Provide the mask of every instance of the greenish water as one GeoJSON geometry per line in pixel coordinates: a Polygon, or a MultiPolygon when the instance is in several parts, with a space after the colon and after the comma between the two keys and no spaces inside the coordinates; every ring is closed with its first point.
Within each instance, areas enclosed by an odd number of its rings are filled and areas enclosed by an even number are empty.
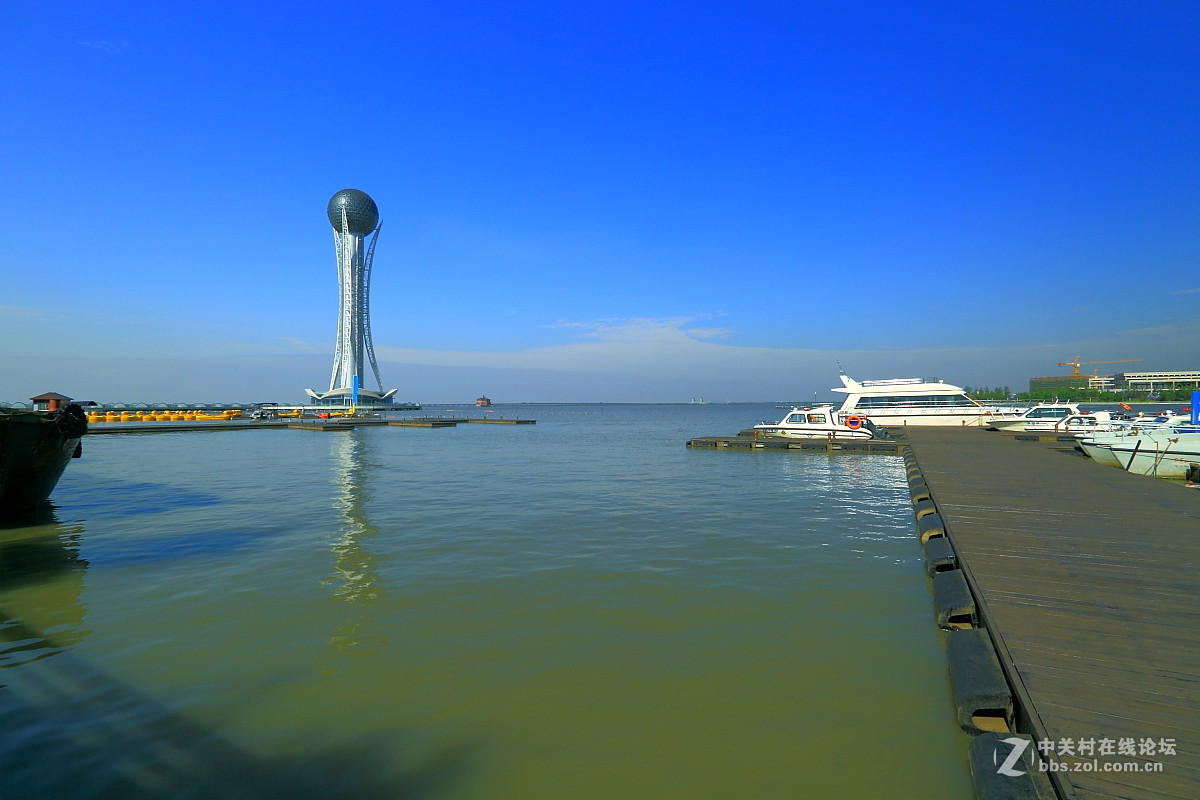
{"type": "Polygon", "coordinates": [[[769,406],[527,406],[533,426],[461,425],[452,429],[369,428],[333,433],[286,430],[91,436],[55,491],[53,517],[44,525],[0,530],[1,684],[0,796],[9,797],[701,798],[879,797],[930,800],[971,797],[964,736],[955,726],[942,647],[933,616],[898,457],[687,450],[688,437],[730,433],[784,413],[769,406]]]}

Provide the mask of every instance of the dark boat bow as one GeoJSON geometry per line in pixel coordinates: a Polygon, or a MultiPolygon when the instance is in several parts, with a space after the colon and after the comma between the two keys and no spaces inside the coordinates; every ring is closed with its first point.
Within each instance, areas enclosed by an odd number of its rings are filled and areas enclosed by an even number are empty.
{"type": "Polygon", "coordinates": [[[29,411],[20,409],[0,409],[0,516],[27,511],[48,499],[71,457],[80,457],[82,450],[80,441],[87,431],[87,416],[77,404],[71,404],[54,412],[29,411]]]}

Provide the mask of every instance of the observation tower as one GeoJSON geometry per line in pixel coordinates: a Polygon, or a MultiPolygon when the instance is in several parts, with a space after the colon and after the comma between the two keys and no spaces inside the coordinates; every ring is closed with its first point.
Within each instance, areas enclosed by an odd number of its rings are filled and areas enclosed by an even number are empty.
{"type": "Polygon", "coordinates": [[[316,405],[391,405],[396,390],[383,390],[372,342],[369,315],[369,291],[373,255],[380,228],[378,208],[371,197],[358,189],[344,189],[334,194],[327,205],[328,218],[334,231],[339,289],[339,315],[332,373],[328,391],[322,393],[305,389],[316,405]],[[363,388],[364,364],[367,360],[375,380],[376,392],[363,388]]]}

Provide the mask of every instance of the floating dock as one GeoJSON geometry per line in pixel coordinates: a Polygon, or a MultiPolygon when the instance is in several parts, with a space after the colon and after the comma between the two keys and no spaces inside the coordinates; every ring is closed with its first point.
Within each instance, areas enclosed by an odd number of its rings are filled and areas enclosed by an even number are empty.
{"type": "Polygon", "coordinates": [[[387,420],[377,418],[359,417],[332,417],[328,418],[305,418],[282,420],[280,424],[273,420],[266,423],[274,427],[282,427],[290,429],[319,430],[326,431],[352,429],[358,427],[379,426],[387,424],[387,420]]]}
{"type": "Polygon", "coordinates": [[[746,429],[735,436],[717,436],[699,437],[688,440],[685,445],[690,448],[707,448],[780,451],[791,450],[814,451],[833,453],[867,453],[891,455],[899,455],[905,446],[904,440],[900,437],[888,439],[834,438],[814,438],[767,436],[746,429]]]}
{"type": "Polygon", "coordinates": [[[1050,435],[1004,435],[982,429],[906,428],[909,450],[904,454],[917,529],[934,590],[936,621],[949,631],[946,642],[956,709],[961,726],[973,734],[970,762],[980,797],[1117,798],[1139,800],[1200,797],[1200,492],[1176,482],[1133,474],[1093,462],[1075,451],[1072,440],[1050,435]],[[999,768],[1018,749],[1006,773],[999,768]]]}
{"type": "Polygon", "coordinates": [[[457,424],[462,423],[491,424],[530,425],[536,423],[536,420],[528,419],[497,417],[470,418],[460,417],[419,417],[412,420],[415,422],[427,422],[457,424]]]}

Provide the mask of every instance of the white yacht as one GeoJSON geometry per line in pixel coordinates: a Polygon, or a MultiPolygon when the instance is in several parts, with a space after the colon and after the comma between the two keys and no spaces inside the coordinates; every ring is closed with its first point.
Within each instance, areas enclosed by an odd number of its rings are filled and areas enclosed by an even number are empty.
{"type": "Polygon", "coordinates": [[[755,435],[779,436],[801,438],[863,439],[888,438],[888,434],[878,427],[862,414],[841,414],[831,403],[813,407],[794,407],[778,422],[757,424],[752,429],[755,435]]]}
{"type": "Polygon", "coordinates": [[[1004,409],[986,405],[968,396],[963,388],[934,379],[903,379],[856,381],[843,374],[839,376],[844,386],[831,390],[848,395],[839,410],[841,414],[857,414],[865,416],[877,425],[890,426],[923,425],[946,426],[985,426],[995,418],[1016,416],[1020,409],[1004,409]]]}

